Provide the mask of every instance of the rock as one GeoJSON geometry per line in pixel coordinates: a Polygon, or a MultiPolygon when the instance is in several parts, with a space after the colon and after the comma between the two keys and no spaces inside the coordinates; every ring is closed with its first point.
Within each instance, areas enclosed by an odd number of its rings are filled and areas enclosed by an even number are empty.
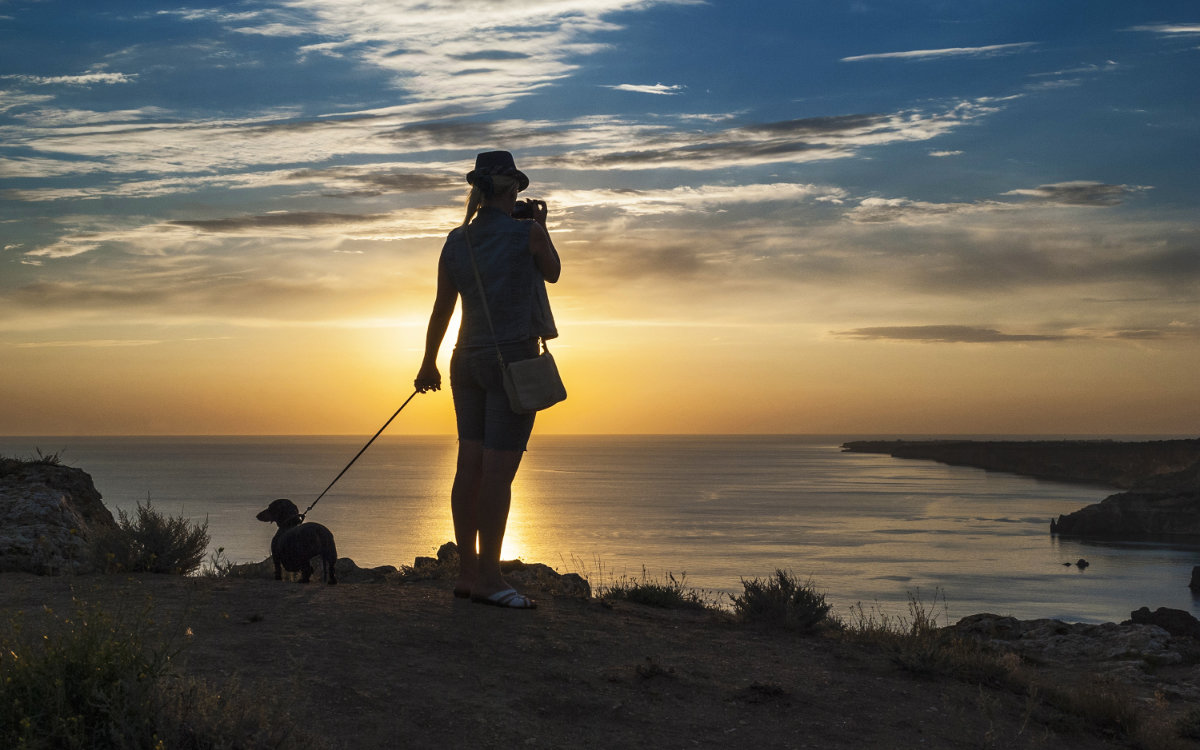
{"type": "Polygon", "coordinates": [[[1022,623],[1015,618],[987,613],[981,613],[963,618],[954,627],[958,632],[982,639],[999,639],[1008,640],[1020,638],[1022,623]]]}
{"type": "Polygon", "coordinates": [[[1080,558],[1075,562],[1076,567],[1082,570],[1090,566],[1090,563],[1085,559],[1080,558]]]}
{"type": "Polygon", "coordinates": [[[506,579],[520,590],[533,589],[543,591],[555,596],[588,599],[591,594],[590,583],[577,573],[560,574],[545,564],[537,563],[524,563],[520,561],[507,561],[501,564],[506,579]]]}
{"type": "Polygon", "coordinates": [[[270,556],[257,563],[249,563],[235,564],[230,567],[227,575],[232,578],[269,579],[273,578],[274,574],[273,558],[270,556]]]}
{"type": "Polygon", "coordinates": [[[1035,661],[1071,664],[1091,665],[1109,673],[1128,671],[1131,665],[1140,670],[1156,665],[1180,663],[1184,659],[1173,642],[1171,633],[1156,624],[1124,623],[1083,624],[1047,619],[1023,621],[991,614],[979,614],[962,619],[950,629],[965,636],[987,640],[999,647],[1016,652],[1035,661]]]}
{"type": "Polygon", "coordinates": [[[442,563],[447,564],[452,563],[457,564],[459,560],[459,555],[457,545],[452,541],[443,544],[437,551],[437,560],[442,563]]]}
{"type": "Polygon", "coordinates": [[[1099,503],[1087,506],[1070,514],[1060,516],[1051,526],[1052,532],[1063,536],[1099,539],[1186,539],[1200,537],[1200,490],[1174,490],[1170,491],[1137,490],[1109,496],[1099,503]]]}
{"type": "MultiPolygon", "coordinates": [[[[353,559],[343,557],[337,559],[333,568],[340,583],[373,583],[384,582],[388,577],[397,572],[397,568],[387,565],[370,568],[363,568],[357,565],[353,559]]],[[[273,557],[269,556],[260,562],[232,565],[228,576],[235,578],[247,578],[270,579],[274,577],[273,557]]],[[[319,579],[321,559],[317,556],[310,561],[317,573],[313,580],[319,579]]],[[[293,581],[299,579],[300,574],[283,571],[284,580],[293,581]]]]}
{"type": "MultiPolygon", "coordinates": [[[[371,568],[360,568],[351,558],[339,558],[334,567],[340,583],[386,583],[402,584],[420,581],[451,581],[457,576],[458,558],[457,547],[451,542],[442,545],[436,558],[424,556],[415,557],[413,566],[400,569],[388,565],[371,568]]],[[[591,594],[590,586],[586,579],[575,573],[560,574],[545,564],[512,560],[501,562],[501,568],[506,578],[520,590],[534,590],[560,597],[589,598],[591,594]]],[[[268,557],[261,562],[231,566],[230,576],[242,578],[272,578],[274,574],[272,558],[268,557]]],[[[284,572],[285,580],[299,575],[284,572]]],[[[319,569],[319,560],[314,558],[314,567],[319,569]]]]}
{"type": "Polygon", "coordinates": [[[396,566],[387,565],[365,568],[359,567],[351,558],[339,558],[336,562],[334,568],[339,581],[343,583],[369,583],[384,582],[388,576],[397,572],[396,566]]]}
{"type": "Polygon", "coordinates": [[[1141,624],[1156,625],[1176,637],[1186,637],[1200,639],[1200,621],[1188,612],[1182,610],[1160,607],[1152,613],[1147,606],[1131,612],[1131,622],[1141,624]]]}
{"type": "Polygon", "coordinates": [[[117,527],[112,514],[104,505],[91,477],[81,470],[46,461],[36,462],[0,458],[0,571],[15,571],[54,575],[92,572],[96,569],[89,553],[89,541],[99,532],[117,527]]]}
{"type": "Polygon", "coordinates": [[[1194,591],[1200,591],[1200,566],[1194,566],[1192,572],[1189,587],[1194,591]]]}

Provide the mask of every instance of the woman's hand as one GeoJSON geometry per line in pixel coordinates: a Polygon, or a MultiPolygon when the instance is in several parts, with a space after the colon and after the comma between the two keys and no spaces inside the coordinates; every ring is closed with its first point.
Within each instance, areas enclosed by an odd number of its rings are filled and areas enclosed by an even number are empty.
{"type": "Polygon", "coordinates": [[[440,390],[442,379],[438,368],[433,364],[428,364],[422,366],[414,381],[414,388],[421,393],[440,390]]]}
{"type": "Polygon", "coordinates": [[[541,200],[531,200],[532,208],[533,219],[545,229],[548,213],[548,208],[546,202],[541,200]]]}

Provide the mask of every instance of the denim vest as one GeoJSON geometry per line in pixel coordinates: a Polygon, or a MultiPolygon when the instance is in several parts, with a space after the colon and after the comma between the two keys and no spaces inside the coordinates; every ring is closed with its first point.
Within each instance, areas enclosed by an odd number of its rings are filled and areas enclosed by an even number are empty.
{"type": "Polygon", "coordinates": [[[470,225],[470,238],[495,332],[494,340],[485,315],[463,228],[459,227],[450,232],[443,247],[440,261],[449,271],[462,299],[462,317],[456,347],[465,348],[492,347],[495,341],[502,345],[540,338],[555,338],[557,332],[549,304],[544,277],[535,265],[529,242],[532,220],[515,220],[497,209],[482,208],[470,225]]]}

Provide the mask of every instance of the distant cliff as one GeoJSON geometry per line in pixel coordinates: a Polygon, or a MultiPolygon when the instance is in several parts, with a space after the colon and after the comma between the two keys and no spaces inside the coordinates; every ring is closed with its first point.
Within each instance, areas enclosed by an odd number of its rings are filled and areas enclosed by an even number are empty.
{"type": "Polygon", "coordinates": [[[1154,539],[1194,541],[1200,537],[1200,439],[1134,442],[1099,441],[861,441],[844,444],[845,451],[888,454],[894,457],[929,460],[1060,481],[1096,483],[1128,490],[1051,521],[1050,532],[1065,536],[1102,539],[1154,539]]]}
{"type": "Polygon", "coordinates": [[[844,444],[843,449],[850,452],[883,453],[899,458],[931,460],[952,465],[968,466],[1060,481],[1103,484],[1122,489],[1130,489],[1169,478],[1200,464],[1200,439],[1130,442],[1099,440],[1047,441],[982,441],[960,440],[896,441],[857,441],[844,444]]]}

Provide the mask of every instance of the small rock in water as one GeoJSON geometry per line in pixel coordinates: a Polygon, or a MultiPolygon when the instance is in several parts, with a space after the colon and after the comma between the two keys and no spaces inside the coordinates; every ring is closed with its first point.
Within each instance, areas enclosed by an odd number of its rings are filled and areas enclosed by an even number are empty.
{"type": "Polygon", "coordinates": [[[1080,558],[1075,564],[1078,568],[1083,569],[1089,566],[1089,562],[1085,559],[1080,558]]]}

